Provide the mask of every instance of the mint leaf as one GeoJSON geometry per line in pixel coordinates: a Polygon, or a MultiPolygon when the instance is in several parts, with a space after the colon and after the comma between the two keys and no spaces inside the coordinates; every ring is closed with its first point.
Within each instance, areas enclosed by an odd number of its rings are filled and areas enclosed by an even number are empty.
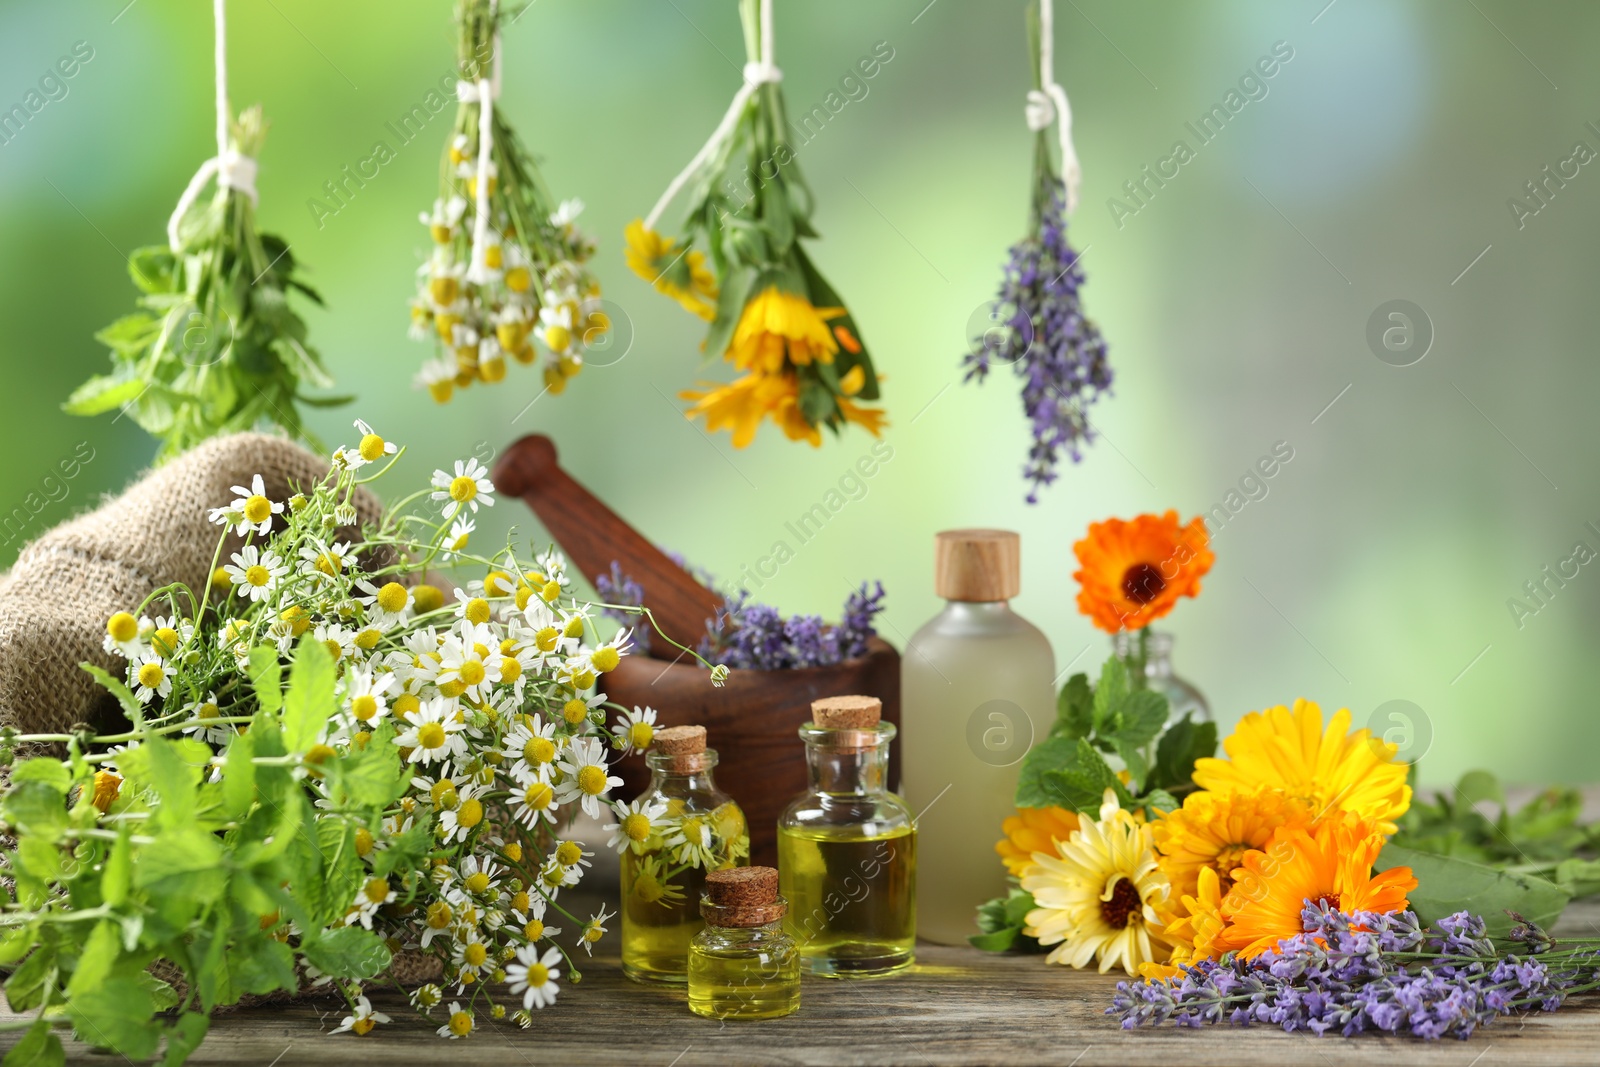
{"type": "Polygon", "coordinates": [[[1197,759],[1213,756],[1217,742],[1217,728],[1214,722],[1194,722],[1186,713],[1183,718],[1168,728],[1157,745],[1155,769],[1150,784],[1166,789],[1185,788],[1191,786],[1194,763],[1197,759]]]}
{"type": "Polygon", "coordinates": [[[1094,734],[1116,733],[1120,726],[1120,714],[1129,692],[1129,683],[1126,668],[1121,659],[1114,655],[1106,660],[1102,667],[1101,675],[1094,689],[1093,716],[1094,734]]]}
{"type": "Polygon", "coordinates": [[[111,978],[70,998],[66,1007],[78,1037],[93,1046],[112,1049],[131,1059],[141,1060],[153,1056],[163,1030],[153,1018],[154,1006],[150,995],[136,978],[119,976],[111,978]]]}
{"type": "Polygon", "coordinates": [[[64,1067],[65,1061],[64,1050],[59,1040],[51,1031],[51,1022],[41,1018],[29,1028],[23,1038],[11,1049],[0,1063],[0,1067],[64,1067]]]}
{"type": "Polygon", "coordinates": [[[1150,742],[1160,733],[1168,718],[1169,706],[1165,696],[1152,690],[1145,689],[1131,692],[1123,702],[1120,710],[1119,725],[1115,732],[1116,737],[1132,745],[1142,746],[1150,742]]]}
{"type": "Polygon", "coordinates": [[[281,677],[281,667],[276,649],[268,644],[249,649],[249,675],[260,707],[269,713],[276,713],[283,705],[283,697],[281,677]]]}
{"type": "Polygon", "coordinates": [[[311,964],[320,970],[337,978],[364,980],[381,973],[390,963],[391,953],[384,941],[375,934],[354,926],[343,926],[302,947],[302,951],[311,964]]]}
{"type": "Polygon", "coordinates": [[[1034,745],[1024,758],[1020,772],[1014,802],[1017,807],[1047,807],[1057,803],[1055,791],[1048,787],[1045,780],[1047,774],[1070,763],[1075,757],[1080,740],[1062,736],[1054,736],[1034,745]]]}
{"type": "Polygon", "coordinates": [[[1483,916],[1489,937],[1505,938],[1514,924],[1505,911],[1513,909],[1547,929],[1554,925],[1569,900],[1569,894],[1557,885],[1540,878],[1499,870],[1453,857],[1434,855],[1390,843],[1385,846],[1375,865],[1380,871],[1399,866],[1409,867],[1419,884],[1409,895],[1409,905],[1425,923],[1432,923],[1464,910],[1483,916]]]}
{"type": "Polygon", "coordinates": [[[290,752],[304,752],[312,746],[335,709],[334,692],[335,664],[327,648],[307,635],[302,638],[297,648],[291,673],[289,689],[284,699],[283,712],[284,740],[290,752]]]}
{"type": "Polygon", "coordinates": [[[1087,674],[1079,673],[1071,676],[1061,690],[1057,700],[1057,720],[1051,733],[1069,737],[1074,739],[1089,736],[1094,729],[1094,693],[1088,682],[1087,674]]]}
{"type": "Polygon", "coordinates": [[[167,1033],[167,1046],[162,1067],[182,1067],[190,1055],[199,1048],[209,1030],[209,1017],[195,1012],[185,1012],[167,1033]]]}

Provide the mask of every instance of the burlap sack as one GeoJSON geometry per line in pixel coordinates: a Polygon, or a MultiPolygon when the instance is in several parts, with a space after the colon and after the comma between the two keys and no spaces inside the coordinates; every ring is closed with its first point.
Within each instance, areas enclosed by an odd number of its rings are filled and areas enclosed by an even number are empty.
{"type": "MultiPolygon", "coordinates": [[[[116,703],[78,664],[87,660],[120,677],[126,662],[103,649],[106,621],[114,612],[134,609],[152,590],[180,581],[199,594],[209,577],[220,528],[206,519],[209,509],[231,504],[234,485],[249,485],[254,474],[263,476],[267,496],[278,502],[326,477],[328,461],[283,438],[255,432],[211,439],[164,466],[150,471],[116,498],[49,531],[22,549],[11,571],[0,584],[0,723],[27,733],[64,733],[82,722],[101,729],[120,721],[116,703]]],[[[361,523],[380,520],[380,505],[370,493],[359,489],[353,498],[361,523]]],[[[244,540],[229,532],[220,563],[240,548],[244,540]]]]}

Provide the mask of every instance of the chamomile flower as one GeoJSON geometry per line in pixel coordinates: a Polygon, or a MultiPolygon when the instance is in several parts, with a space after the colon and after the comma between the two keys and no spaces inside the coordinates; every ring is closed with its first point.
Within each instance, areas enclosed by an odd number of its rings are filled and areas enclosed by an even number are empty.
{"type": "Polygon", "coordinates": [[[444,501],[442,512],[443,518],[450,519],[465,508],[476,513],[480,504],[486,507],[494,505],[493,493],[496,488],[487,476],[488,470],[475,459],[454,461],[454,476],[443,470],[435,470],[431,484],[436,488],[430,497],[436,501],[444,501]]]}
{"type": "Polygon", "coordinates": [[[456,368],[450,360],[436,359],[424,363],[414,378],[414,385],[419,388],[425,388],[436,402],[443,403],[448,401],[453,393],[456,374],[456,368]]]}
{"type": "Polygon", "coordinates": [[[410,998],[410,1002],[416,1009],[425,1014],[438,1005],[442,999],[442,992],[436,983],[426,983],[413,991],[410,998]]]}
{"type": "Polygon", "coordinates": [[[579,843],[575,841],[568,840],[559,842],[553,854],[553,859],[557,864],[567,868],[576,870],[589,867],[589,859],[594,853],[584,851],[579,843]]]}
{"type": "Polygon", "coordinates": [[[440,649],[440,670],[435,682],[443,692],[454,692],[480,703],[487,699],[492,688],[501,678],[501,656],[492,628],[463,623],[460,634],[448,636],[440,649]]]}
{"type": "Polygon", "coordinates": [[[453,592],[457,603],[453,611],[457,619],[473,625],[487,624],[492,618],[493,610],[487,599],[481,596],[476,596],[457,587],[453,592]]]}
{"type": "Polygon", "coordinates": [[[397,451],[397,445],[382,438],[364,420],[356,419],[353,426],[361,432],[362,436],[355,450],[345,450],[346,463],[353,469],[378,460],[387,455],[394,455],[397,451]]]}
{"type": "Polygon", "coordinates": [[[467,548],[470,536],[475,530],[475,519],[458,518],[451,525],[442,542],[441,555],[445,562],[452,561],[467,548]]]}
{"type": "Polygon", "coordinates": [[[471,1012],[463,1009],[459,1002],[453,1000],[447,1007],[448,1016],[447,1022],[436,1030],[438,1036],[454,1039],[468,1037],[472,1032],[474,1025],[474,1017],[471,1012]]]}
{"type": "Polygon", "coordinates": [[[507,753],[515,755],[509,770],[510,777],[524,785],[537,781],[548,783],[562,743],[555,735],[555,723],[543,723],[539,715],[529,715],[525,721],[520,721],[504,736],[503,745],[507,753]]]}
{"type": "Polygon", "coordinates": [[[483,792],[483,787],[474,785],[464,785],[456,792],[457,802],[451,809],[442,812],[438,819],[438,830],[442,841],[447,844],[457,840],[463,840],[484,821],[484,804],[478,795],[483,792]]]}
{"type": "Polygon", "coordinates": [[[139,628],[141,638],[148,643],[151,649],[166,659],[173,659],[188,643],[194,632],[194,626],[190,621],[174,616],[158,616],[152,620],[142,620],[139,628]]]}
{"type": "Polygon", "coordinates": [[[273,517],[284,512],[284,503],[272,501],[267,497],[262,476],[256,473],[249,487],[236,485],[230,488],[237,496],[226,509],[214,509],[211,515],[212,521],[224,525],[233,524],[236,535],[243,536],[253,528],[256,533],[264,536],[270,531],[273,517]]]}
{"type": "Polygon", "coordinates": [[[607,699],[605,693],[597,693],[587,698],[580,695],[572,695],[564,703],[561,710],[563,721],[571,728],[581,727],[589,718],[592,711],[603,706],[607,699]]]}
{"type": "Polygon", "coordinates": [[[619,664],[622,656],[626,654],[631,647],[630,630],[624,627],[609,641],[590,652],[589,657],[590,663],[596,673],[601,674],[614,670],[619,664]]]}
{"type": "Polygon", "coordinates": [[[297,568],[299,573],[313,578],[318,587],[332,585],[344,570],[351,545],[341,542],[325,543],[312,537],[299,551],[300,562],[297,568]]]}
{"type": "Polygon", "coordinates": [[[345,675],[346,692],[345,709],[349,714],[355,728],[369,731],[374,729],[388,713],[387,693],[395,686],[395,679],[392,673],[376,674],[366,667],[352,667],[345,675]]]}
{"type": "Polygon", "coordinates": [[[556,980],[561,975],[557,965],[561,962],[560,950],[551,946],[541,954],[535,945],[529,944],[518,948],[515,961],[506,966],[506,976],[511,994],[523,993],[524,1009],[542,1008],[553,1003],[560,989],[556,980]]]}
{"type": "Polygon", "coordinates": [[[358,923],[369,931],[372,927],[372,920],[379,908],[395,900],[397,894],[386,878],[373,877],[364,882],[358,890],[350,908],[345,917],[346,926],[358,923]]]}
{"type": "Polygon", "coordinates": [[[311,632],[312,639],[324,645],[335,662],[341,660],[354,646],[355,632],[337,623],[325,622],[317,625],[311,632]]]}
{"type": "Polygon", "coordinates": [[[128,668],[128,679],[136,698],[142,703],[148,703],[156,696],[166,697],[172,690],[172,669],[164,658],[151,648],[139,652],[131,661],[128,668]]]}
{"type": "Polygon", "coordinates": [[[502,871],[492,860],[470,855],[462,860],[459,870],[462,888],[468,893],[480,898],[492,898],[498,894],[499,880],[502,871]]]}
{"type": "Polygon", "coordinates": [[[263,552],[256,545],[247,545],[231,556],[232,564],[223,566],[238,595],[254,602],[263,601],[271,595],[280,579],[288,573],[288,569],[277,555],[270,551],[263,552]]]}
{"type": "Polygon", "coordinates": [[[611,789],[623,785],[622,778],[609,774],[600,742],[593,738],[573,738],[568,744],[565,755],[557,765],[564,775],[557,791],[558,799],[563,804],[575,799],[580,801],[583,811],[592,817],[599,817],[602,807],[602,797],[611,789]]]}
{"type": "Polygon", "coordinates": [[[631,848],[635,855],[642,855],[648,841],[665,827],[666,801],[659,797],[652,798],[642,797],[630,803],[619,800],[613,803],[611,809],[616,818],[616,822],[603,828],[612,835],[608,845],[622,853],[631,848]]]}
{"type": "Polygon", "coordinates": [[[364,995],[359,995],[350,1015],[345,1016],[337,1028],[331,1033],[352,1032],[359,1036],[366,1036],[378,1023],[389,1024],[392,1020],[388,1015],[374,1010],[368,998],[364,995]]]}
{"type": "Polygon", "coordinates": [[[435,199],[432,213],[423,212],[419,214],[419,219],[423,225],[427,226],[434,241],[441,245],[449,243],[455,233],[455,228],[459,223],[467,208],[467,201],[459,196],[452,196],[448,201],[442,198],[435,199]]]}
{"type": "Polygon", "coordinates": [[[717,860],[713,851],[713,837],[709,816],[696,814],[686,814],[675,821],[664,838],[664,844],[675,862],[685,864],[695,868],[711,869],[717,860]]]}
{"type": "Polygon", "coordinates": [[[200,720],[194,725],[184,727],[182,733],[197,735],[207,743],[219,748],[228,744],[235,735],[234,727],[218,722],[222,717],[215,692],[208,692],[203,700],[194,702],[185,707],[181,713],[183,718],[200,720]]]}
{"type": "Polygon", "coordinates": [[[656,710],[652,708],[635,706],[632,712],[625,712],[620,715],[613,730],[613,745],[625,755],[635,752],[642,752],[649,748],[654,738],[657,716],[656,710]]]}
{"type": "Polygon", "coordinates": [[[444,697],[435,697],[421,703],[417,709],[403,716],[407,728],[393,740],[401,748],[409,751],[408,762],[429,765],[440,760],[450,760],[465,754],[465,739],[460,736],[465,724],[457,718],[455,701],[444,697]]]}
{"type": "Polygon", "coordinates": [[[600,940],[608,930],[603,923],[615,917],[615,913],[608,914],[604,906],[582,927],[581,939],[586,952],[592,956],[592,946],[600,940]]]}
{"type": "Polygon", "coordinates": [[[455,909],[447,899],[437,899],[428,905],[424,913],[424,926],[420,941],[421,947],[425,950],[432,940],[438,937],[443,937],[448,941],[455,926],[456,918],[455,909]]]}
{"type": "Polygon", "coordinates": [[[553,901],[561,888],[577,884],[581,880],[582,872],[580,868],[561,865],[553,856],[541,868],[538,875],[538,881],[543,891],[553,901]]]}
{"type": "Polygon", "coordinates": [[[386,631],[395,627],[408,618],[414,602],[412,591],[397,581],[390,581],[380,586],[369,580],[361,579],[356,586],[364,595],[358,595],[355,599],[366,607],[368,622],[379,630],[386,631]]]}
{"type": "Polygon", "coordinates": [[[106,625],[107,632],[103,642],[103,649],[108,652],[114,652],[130,659],[138,653],[143,647],[138,620],[129,612],[117,612],[110,616],[106,625]]]}
{"type": "Polygon", "coordinates": [[[486,966],[490,965],[490,950],[475,930],[466,930],[459,933],[455,947],[452,953],[451,971],[461,988],[478,980],[482,975],[486,966]]]}
{"type": "Polygon", "coordinates": [[[555,790],[548,782],[536,778],[524,784],[520,790],[513,792],[510,801],[513,818],[530,830],[537,829],[540,819],[554,825],[558,803],[555,790]]]}

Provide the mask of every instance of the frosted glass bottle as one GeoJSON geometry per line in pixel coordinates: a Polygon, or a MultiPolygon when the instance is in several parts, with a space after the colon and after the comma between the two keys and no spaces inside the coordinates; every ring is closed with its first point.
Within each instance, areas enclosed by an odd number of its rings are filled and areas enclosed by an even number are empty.
{"type": "Polygon", "coordinates": [[[1007,602],[1020,592],[1020,537],[1014,532],[994,530],[954,530],[936,534],[936,592],[948,601],[946,608],[916,632],[902,657],[902,720],[903,794],[918,819],[918,935],[939,944],[964,944],[975,928],[976,907],[1006,890],[1005,869],[993,852],[1004,819],[1014,811],[1014,795],[1021,760],[1034,740],[1046,737],[1055,717],[1054,657],[1047,639],[1037,628],[1011,610],[1007,602]]]}

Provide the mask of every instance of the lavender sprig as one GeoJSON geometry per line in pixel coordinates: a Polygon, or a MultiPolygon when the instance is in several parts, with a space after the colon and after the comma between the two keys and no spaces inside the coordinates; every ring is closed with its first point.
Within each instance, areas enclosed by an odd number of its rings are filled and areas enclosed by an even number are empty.
{"type": "Polygon", "coordinates": [[[1008,364],[1023,381],[1022,405],[1031,427],[1032,441],[1023,475],[1031,483],[1027,503],[1037,503],[1039,490],[1056,480],[1062,452],[1080,462],[1083,446],[1096,436],[1085,411],[1113,383],[1105,341],[1096,325],[1082,313],[1079,291],[1085,279],[1078,257],[1066,240],[1065,189],[1050,163],[1047,148],[1041,144],[1036,155],[1036,186],[1029,234],[1011,248],[992,316],[998,325],[972,341],[972,348],[962,360],[965,381],[983,381],[994,364],[1008,364]]]}
{"type": "Polygon", "coordinates": [[[1570,993],[1600,985],[1600,952],[1589,948],[1550,953],[1554,942],[1533,923],[1525,923],[1512,939],[1542,953],[1541,958],[1498,953],[1480,918],[1460,911],[1425,931],[1413,913],[1347,913],[1308,901],[1302,914],[1304,933],[1281,941],[1276,950],[1247,961],[1234,955],[1182,967],[1180,976],[1147,982],[1120,982],[1107,1013],[1118,1016],[1124,1029],[1169,1021],[1190,1028],[1225,1020],[1244,1027],[1258,1022],[1322,1035],[1333,1029],[1346,1036],[1368,1030],[1410,1034],[1428,1040],[1469,1037],[1477,1028],[1514,1011],[1555,1010],[1570,993]]]}

